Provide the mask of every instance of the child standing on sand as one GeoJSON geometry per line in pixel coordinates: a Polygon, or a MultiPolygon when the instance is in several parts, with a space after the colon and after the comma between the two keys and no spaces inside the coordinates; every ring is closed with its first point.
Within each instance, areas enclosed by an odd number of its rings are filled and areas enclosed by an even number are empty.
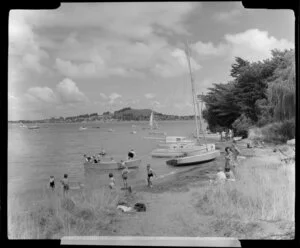
{"type": "Polygon", "coordinates": [[[110,189],[114,189],[115,187],[115,180],[112,173],[109,173],[109,177],[110,181],[109,185],[110,189]]]}
{"type": "Polygon", "coordinates": [[[156,177],[156,174],[152,169],[150,166],[150,164],[147,164],[147,177],[148,187],[151,187],[152,189],[153,184],[152,186],[152,182],[151,178],[155,175],[156,177]]]}
{"type": "Polygon", "coordinates": [[[51,190],[54,191],[55,189],[55,181],[54,176],[50,176],[49,184],[49,188],[53,189],[51,190]]]}
{"type": "Polygon", "coordinates": [[[68,175],[66,174],[64,174],[64,177],[61,181],[61,182],[63,186],[63,196],[66,196],[67,195],[69,190],[69,186],[68,175]]]}
{"type": "Polygon", "coordinates": [[[127,184],[127,180],[129,171],[125,163],[125,168],[123,169],[121,174],[122,176],[123,181],[125,189],[127,189],[128,185],[127,184]]]}

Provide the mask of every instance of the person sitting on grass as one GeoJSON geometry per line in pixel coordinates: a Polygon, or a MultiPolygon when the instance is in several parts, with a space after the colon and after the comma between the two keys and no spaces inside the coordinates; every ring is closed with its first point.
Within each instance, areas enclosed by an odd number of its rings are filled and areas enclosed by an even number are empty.
{"type": "Polygon", "coordinates": [[[109,185],[110,189],[114,189],[115,187],[115,180],[113,176],[113,173],[109,173],[109,177],[110,181],[109,185]]]}
{"type": "Polygon", "coordinates": [[[152,169],[150,166],[150,164],[147,164],[147,177],[148,187],[152,187],[151,188],[153,187],[151,178],[155,175],[156,177],[156,174],[152,169]]]}
{"type": "Polygon", "coordinates": [[[230,147],[226,147],[225,150],[226,154],[225,155],[225,172],[227,179],[233,179],[234,177],[234,175],[232,171],[233,158],[233,154],[231,149],[230,147]]]}
{"type": "Polygon", "coordinates": [[[121,173],[124,185],[124,188],[127,189],[128,185],[127,184],[127,180],[129,171],[126,165],[125,166],[125,167],[122,171],[121,173]]]}
{"type": "Polygon", "coordinates": [[[69,190],[69,186],[68,175],[66,174],[64,174],[64,177],[61,181],[63,188],[63,196],[67,196],[69,190]]]}

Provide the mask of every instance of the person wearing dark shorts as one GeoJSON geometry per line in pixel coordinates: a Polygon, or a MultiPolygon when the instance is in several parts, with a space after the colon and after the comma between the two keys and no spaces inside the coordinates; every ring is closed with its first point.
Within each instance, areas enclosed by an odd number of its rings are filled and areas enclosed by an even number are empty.
{"type": "Polygon", "coordinates": [[[152,187],[152,182],[151,178],[155,175],[156,176],[155,172],[151,169],[150,164],[148,164],[147,167],[147,177],[148,187],[152,187]]]}
{"type": "Polygon", "coordinates": [[[63,186],[63,195],[66,196],[69,190],[69,187],[68,176],[69,175],[65,174],[64,175],[63,181],[62,179],[61,182],[63,186]]]}
{"type": "Polygon", "coordinates": [[[55,181],[54,176],[50,176],[49,187],[53,190],[55,190],[55,181]]]}

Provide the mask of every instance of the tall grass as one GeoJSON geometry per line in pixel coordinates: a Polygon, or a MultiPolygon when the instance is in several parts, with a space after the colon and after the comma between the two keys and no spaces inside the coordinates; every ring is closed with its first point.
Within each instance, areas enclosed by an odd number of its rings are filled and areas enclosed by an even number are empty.
{"type": "Polygon", "coordinates": [[[43,199],[35,205],[24,211],[16,210],[15,206],[21,205],[19,200],[13,199],[9,201],[8,214],[8,235],[10,239],[58,239],[66,235],[98,235],[110,233],[112,231],[109,225],[113,220],[117,213],[116,206],[121,196],[120,192],[110,190],[104,187],[103,189],[95,190],[91,192],[83,192],[65,198],[54,193],[45,194],[43,199]]]}
{"type": "Polygon", "coordinates": [[[264,220],[275,221],[279,220],[294,221],[295,199],[295,163],[287,164],[280,164],[271,166],[249,167],[242,167],[237,170],[237,180],[233,182],[226,182],[222,184],[212,185],[208,185],[201,189],[198,206],[207,213],[223,218],[235,218],[243,221],[264,220]]]}

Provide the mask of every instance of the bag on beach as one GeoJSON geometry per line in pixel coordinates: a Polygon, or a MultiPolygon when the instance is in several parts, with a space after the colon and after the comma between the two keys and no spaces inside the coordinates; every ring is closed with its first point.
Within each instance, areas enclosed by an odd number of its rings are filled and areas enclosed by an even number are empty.
{"type": "Polygon", "coordinates": [[[134,205],[134,209],[138,212],[146,211],[146,207],[144,203],[137,203],[134,205]]]}

